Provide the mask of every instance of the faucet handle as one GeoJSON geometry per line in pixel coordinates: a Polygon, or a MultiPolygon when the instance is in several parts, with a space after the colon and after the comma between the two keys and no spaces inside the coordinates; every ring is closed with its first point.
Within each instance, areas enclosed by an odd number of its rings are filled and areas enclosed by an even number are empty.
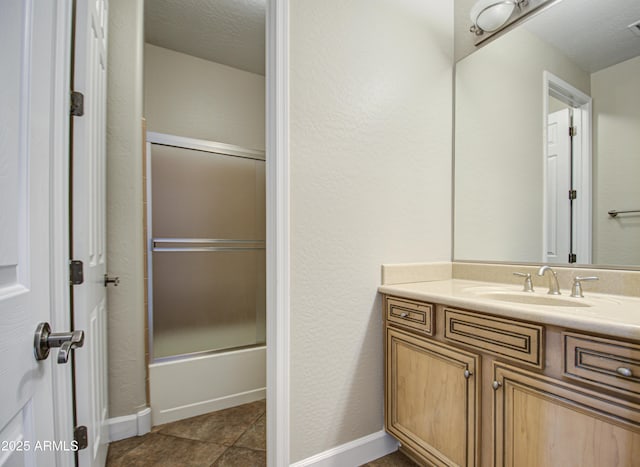
{"type": "Polygon", "coordinates": [[[573,281],[571,297],[579,298],[583,298],[584,296],[582,292],[582,286],[581,282],[586,281],[594,281],[600,279],[596,276],[576,276],[573,281]]]}
{"type": "Polygon", "coordinates": [[[531,273],[513,272],[513,275],[525,278],[524,282],[523,291],[526,292],[532,292],[534,291],[531,278],[531,273]]]}

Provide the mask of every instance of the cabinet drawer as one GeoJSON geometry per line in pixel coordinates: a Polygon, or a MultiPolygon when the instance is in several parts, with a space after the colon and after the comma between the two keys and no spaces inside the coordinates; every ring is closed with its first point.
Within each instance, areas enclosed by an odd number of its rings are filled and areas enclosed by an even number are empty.
{"type": "Polygon", "coordinates": [[[543,350],[543,326],[453,309],[445,308],[444,312],[445,318],[445,336],[447,340],[463,344],[504,358],[513,361],[530,365],[540,369],[544,367],[543,350]]]}
{"type": "Polygon", "coordinates": [[[606,339],[571,333],[563,333],[564,351],[564,372],[567,377],[590,383],[621,393],[634,396],[640,396],[640,346],[612,339],[606,339]]]}
{"type": "Polygon", "coordinates": [[[404,299],[386,296],[385,300],[386,318],[389,322],[416,329],[428,335],[433,335],[433,311],[434,307],[430,304],[404,299]]]}

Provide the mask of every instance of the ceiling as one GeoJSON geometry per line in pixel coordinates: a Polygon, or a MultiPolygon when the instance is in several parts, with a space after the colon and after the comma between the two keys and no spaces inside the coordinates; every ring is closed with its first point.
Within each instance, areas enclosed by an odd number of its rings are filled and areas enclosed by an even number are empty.
{"type": "Polygon", "coordinates": [[[155,45],[246,71],[265,75],[265,14],[266,0],[145,0],[145,41],[155,45]]]}
{"type": "Polygon", "coordinates": [[[640,36],[627,29],[629,25],[640,20],[640,0],[563,0],[524,23],[524,27],[555,47],[561,50],[575,63],[584,70],[591,73],[640,55],[640,36]]]}

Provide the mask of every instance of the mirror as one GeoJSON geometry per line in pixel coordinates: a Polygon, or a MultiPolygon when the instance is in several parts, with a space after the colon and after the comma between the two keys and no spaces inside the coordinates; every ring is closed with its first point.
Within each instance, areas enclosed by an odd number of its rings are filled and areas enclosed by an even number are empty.
{"type": "Polygon", "coordinates": [[[605,267],[640,268],[640,2],[633,0],[606,2],[599,0],[561,0],[456,63],[454,206],[454,260],[473,261],[597,265],[605,267]]]}

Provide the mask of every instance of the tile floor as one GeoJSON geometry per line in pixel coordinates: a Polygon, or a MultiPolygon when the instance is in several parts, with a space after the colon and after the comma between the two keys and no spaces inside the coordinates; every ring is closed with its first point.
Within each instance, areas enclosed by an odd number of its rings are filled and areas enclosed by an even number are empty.
{"type": "MultiPolygon", "coordinates": [[[[110,443],[106,467],[151,467],[155,466],[178,467],[260,467],[266,465],[266,448],[265,401],[263,400],[155,427],[149,434],[110,443]]],[[[412,467],[416,465],[400,453],[396,452],[367,464],[368,467],[412,467]]]]}

